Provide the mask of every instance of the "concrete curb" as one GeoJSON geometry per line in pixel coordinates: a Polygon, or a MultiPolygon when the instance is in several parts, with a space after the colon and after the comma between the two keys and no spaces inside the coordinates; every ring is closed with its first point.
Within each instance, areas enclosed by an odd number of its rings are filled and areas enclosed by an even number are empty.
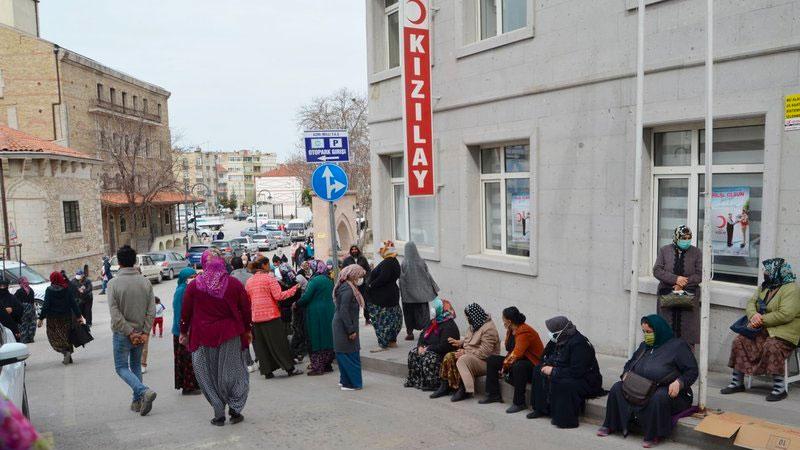
{"type": "MultiPolygon", "coordinates": [[[[733,447],[731,439],[719,438],[694,431],[695,426],[699,423],[698,419],[690,417],[680,420],[673,432],[672,440],[679,443],[710,450],[716,450],[729,449],[733,447]]],[[[374,372],[397,377],[403,379],[407,374],[407,365],[399,362],[385,360],[371,356],[362,354],[361,359],[363,369],[374,372]]],[[[606,397],[588,400],[583,420],[587,422],[599,424],[604,420],[606,411],[606,397]]],[[[501,382],[501,391],[504,399],[510,399],[513,395],[513,388],[505,382],[501,382]]],[[[482,393],[483,383],[479,382],[476,385],[476,394],[482,393]]],[[[518,414],[524,418],[523,412],[518,414]]],[[[636,435],[630,438],[638,438],[636,435]]]]}

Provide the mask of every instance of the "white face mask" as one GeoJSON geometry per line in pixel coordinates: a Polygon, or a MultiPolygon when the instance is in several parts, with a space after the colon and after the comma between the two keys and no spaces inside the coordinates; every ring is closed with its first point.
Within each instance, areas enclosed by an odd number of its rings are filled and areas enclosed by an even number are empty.
{"type": "Polygon", "coordinates": [[[563,332],[569,325],[569,324],[566,326],[561,330],[556,332],[552,332],[548,330],[549,340],[554,343],[557,343],[559,337],[563,332]]]}
{"type": "Polygon", "coordinates": [[[356,282],[356,286],[361,286],[363,284],[364,280],[363,278],[359,278],[356,282]]]}

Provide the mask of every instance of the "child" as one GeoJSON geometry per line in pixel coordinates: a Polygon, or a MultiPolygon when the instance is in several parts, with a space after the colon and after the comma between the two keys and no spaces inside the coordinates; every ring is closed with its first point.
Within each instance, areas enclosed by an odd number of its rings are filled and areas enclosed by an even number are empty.
{"type": "Polygon", "coordinates": [[[156,328],[159,327],[159,337],[163,339],[163,315],[166,308],[161,302],[159,298],[155,296],[155,317],[152,331],[154,337],[156,334],[156,328]]]}

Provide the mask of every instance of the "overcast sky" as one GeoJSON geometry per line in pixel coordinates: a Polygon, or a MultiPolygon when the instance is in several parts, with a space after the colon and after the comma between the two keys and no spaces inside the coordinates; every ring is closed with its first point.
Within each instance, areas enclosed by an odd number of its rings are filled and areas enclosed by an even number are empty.
{"type": "Polygon", "coordinates": [[[297,108],[315,97],[329,94],[341,87],[347,87],[359,92],[366,92],[365,1],[356,0],[42,0],[40,4],[40,24],[42,37],[135,77],[163,87],[172,93],[169,102],[170,128],[183,136],[183,143],[213,150],[259,149],[276,152],[283,159],[294,147],[299,135],[295,122],[297,108]]]}

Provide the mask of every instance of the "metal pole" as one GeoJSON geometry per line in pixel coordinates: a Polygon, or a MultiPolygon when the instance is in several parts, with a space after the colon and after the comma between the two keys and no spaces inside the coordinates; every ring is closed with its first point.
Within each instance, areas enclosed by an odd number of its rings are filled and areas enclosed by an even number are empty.
{"type": "Polygon", "coordinates": [[[197,225],[196,206],[196,202],[193,202],[193,211],[194,229],[196,235],[197,233],[197,225]]]}
{"type": "Polygon", "coordinates": [[[3,224],[4,240],[5,247],[4,252],[6,259],[10,259],[10,242],[9,225],[7,209],[7,203],[5,185],[5,177],[3,163],[2,159],[0,157],[0,199],[2,203],[3,224]]]}
{"type": "MultiPolygon", "coordinates": [[[[188,225],[188,202],[189,192],[188,169],[188,164],[186,163],[186,159],[183,160],[184,178],[184,192],[185,196],[184,209],[184,213],[185,243],[186,251],[188,254],[189,248],[188,225]]],[[[179,219],[181,214],[178,214],[179,219]]]]}
{"type": "Polygon", "coordinates": [[[635,158],[634,162],[635,168],[634,185],[632,237],[630,294],[629,303],[629,321],[628,344],[629,354],[633,354],[636,348],[639,323],[638,311],[639,271],[641,232],[641,193],[643,146],[643,106],[644,84],[644,32],[645,4],[644,0],[638,0],[638,28],[637,53],[636,102],[636,109],[635,158]]]}
{"type": "Polygon", "coordinates": [[[331,251],[333,263],[333,267],[334,279],[338,276],[339,269],[338,258],[338,253],[336,236],[335,217],[334,218],[335,207],[334,202],[329,202],[329,215],[330,231],[331,251]]]}
{"type": "Polygon", "coordinates": [[[712,249],[712,237],[713,229],[711,217],[713,184],[712,180],[713,164],[713,42],[713,0],[707,0],[707,26],[706,77],[706,106],[705,129],[705,181],[704,212],[702,273],[701,296],[701,326],[699,365],[700,372],[699,391],[699,408],[705,411],[708,391],[708,369],[709,335],[711,292],[710,286],[713,260],[712,249]]]}

